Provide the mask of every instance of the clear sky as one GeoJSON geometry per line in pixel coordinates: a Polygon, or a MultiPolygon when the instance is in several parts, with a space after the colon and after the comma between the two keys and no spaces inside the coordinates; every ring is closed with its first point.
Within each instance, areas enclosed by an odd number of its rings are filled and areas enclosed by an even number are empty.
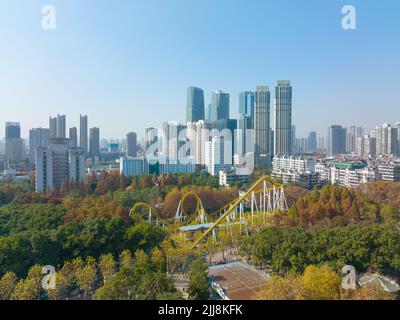
{"type": "Polygon", "coordinates": [[[89,126],[99,126],[103,138],[123,138],[128,131],[136,131],[141,137],[146,127],[154,126],[159,127],[164,120],[185,120],[186,88],[193,85],[205,89],[206,106],[209,102],[211,90],[221,89],[231,94],[231,117],[237,117],[238,93],[245,90],[254,90],[257,85],[269,85],[272,91],[277,79],[290,79],[293,85],[293,121],[297,128],[297,136],[304,136],[312,129],[324,135],[329,124],[360,125],[369,128],[382,123],[400,121],[400,0],[376,0],[179,0],[1,0],[0,8],[0,136],[4,136],[4,121],[20,121],[24,138],[31,127],[48,127],[48,115],[67,114],[67,126],[79,126],[79,113],[89,115],[89,126]],[[353,4],[357,10],[357,29],[349,32],[341,28],[341,7],[347,4],[353,4]],[[41,26],[41,7],[50,3],[56,7],[57,28],[53,31],[44,31],[41,26]]]}

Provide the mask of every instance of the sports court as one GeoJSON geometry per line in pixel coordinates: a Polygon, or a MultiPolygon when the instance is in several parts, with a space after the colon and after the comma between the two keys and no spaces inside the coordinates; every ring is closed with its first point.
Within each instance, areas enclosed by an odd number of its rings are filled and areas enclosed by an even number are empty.
{"type": "Polygon", "coordinates": [[[208,268],[209,273],[208,275],[210,280],[220,285],[223,289],[227,297],[232,300],[249,300],[261,290],[268,278],[268,275],[258,270],[254,267],[244,262],[232,262],[230,263],[212,266],[208,268]]]}

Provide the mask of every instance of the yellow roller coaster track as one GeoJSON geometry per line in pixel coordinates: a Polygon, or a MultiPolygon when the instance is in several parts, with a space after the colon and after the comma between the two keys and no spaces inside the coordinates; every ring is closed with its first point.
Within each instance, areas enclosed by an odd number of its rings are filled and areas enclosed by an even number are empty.
{"type": "Polygon", "coordinates": [[[185,193],[183,197],[181,199],[181,208],[180,208],[184,214],[188,217],[189,215],[187,211],[185,210],[184,205],[184,204],[187,199],[187,198],[192,197],[196,199],[196,207],[194,211],[194,213],[198,213],[200,209],[201,204],[201,200],[198,194],[192,191],[185,193]]]}
{"type": "Polygon", "coordinates": [[[264,182],[269,182],[274,186],[268,189],[277,188],[283,188],[283,184],[276,181],[268,176],[263,176],[257,180],[244,194],[234,201],[229,204],[229,209],[215,221],[209,229],[204,233],[193,243],[192,248],[193,250],[197,244],[205,238],[221,223],[232,213],[235,208],[253,192],[264,182]]]}
{"type": "Polygon", "coordinates": [[[135,211],[139,208],[146,208],[149,210],[149,214],[150,214],[159,220],[159,222],[165,223],[160,215],[155,208],[154,208],[147,203],[145,202],[139,202],[135,204],[134,204],[130,211],[130,215],[132,215],[137,212],[135,211]]]}

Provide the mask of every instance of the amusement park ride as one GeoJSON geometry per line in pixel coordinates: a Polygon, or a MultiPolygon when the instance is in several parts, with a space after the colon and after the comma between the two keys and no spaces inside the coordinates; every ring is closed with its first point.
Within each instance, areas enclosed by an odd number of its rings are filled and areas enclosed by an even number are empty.
{"type": "Polygon", "coordinates": [[[201,230],[205,231],[191,244],[194,249],[201,241],[205,240],[208,236],[212,235],[215,241],[217,241],[217,231],[219,227],[229,227],[234,224],[243,225],[247,233],[247,224],[249,223],[253,226],[261,221],[265,221],[266,216],[278,211],[283,211],[287,210],[287,204],[284,192],[284,185],[267,176],[262,176],[246,190],[239,193],[239,197],[230,202],[220,209],[213,213],[207,214],[204,208],[200,197],[193,191],[188,192],[181,198],[174,218],[168,220],[162,219],[158,213],[148,204],[144,202],[140,202],[135,204],[130,211],[130,215],[134,214],[140,208],[148,209],[146,220],[150,223],[154,223],[160,227],[175,226],[175,233],[179,234],[201,230]],[[195,199],[196,203],[194,212],[191,216],[184,207],[185,201],[190,198],[195,199]]]}

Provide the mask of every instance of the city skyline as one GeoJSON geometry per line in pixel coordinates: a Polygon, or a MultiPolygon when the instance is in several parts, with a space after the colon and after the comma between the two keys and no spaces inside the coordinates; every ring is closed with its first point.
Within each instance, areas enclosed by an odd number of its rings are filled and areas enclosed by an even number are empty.
{"type": "MultiPolygon", "coordinates": [[[[341,28],[341,1],[308,1],[294,12],[291,1],[265,1],[239,2],[231,7],[227,1],[202,1],[195,4],[177,0],[167,3],[157,1],[135,2],[113,6],[103,1],[81,3],[76,1],[53,1],[57,14],[57,29],[52,31],[44,31],[40,26],[42,2],[38,1],[25,2],[17,1],[7,3],[0,14],[0,30],[3,40],[0,44],[4,57],[0,63],[4,76],[0,81],[0,102],[4,121],[20,121],[23,138],[27,138],[29,128],[47,127],[47,115],[63,114],[67,115],[67,128],[79,125],[79,114],[89,114],[90,123],[102,128],[102,136],[109,138],[123,138],[127,132],[136,131],[141,139],[146,127],[160,127],[163,121],[174,120],[185,122],[186,90],[190,85],[204,89],[204,106],[211,104],[211,92],[221,90],[230,94],[230,118],[238,118],[239,93],[263,84],[272,87],[277,79],[290,79],[293,86],[293,122],[296,126],[298,136],[306,136],[311,129],[321,136],[328,126],[335,123],[345,126],[355,125],[370,129],[391,119],[397,121],[400,102],[398,75],[400,46],[394,39],[400,26],[394,12],[400,11],[400,3],[392,2],[388,5],[359,1],[351,1],[357,10],[357,29],[348,31],[341,28]],[[264,19],[265,12],[271,12],[269,19],[264,19]],[[273,51],[272,43],[281,49],[273,51]],[[93,18],[86,22],[89,11],[93,18]]],[[[0,132],[4,132],[4,122],[0,122],[0,132]]]]}

